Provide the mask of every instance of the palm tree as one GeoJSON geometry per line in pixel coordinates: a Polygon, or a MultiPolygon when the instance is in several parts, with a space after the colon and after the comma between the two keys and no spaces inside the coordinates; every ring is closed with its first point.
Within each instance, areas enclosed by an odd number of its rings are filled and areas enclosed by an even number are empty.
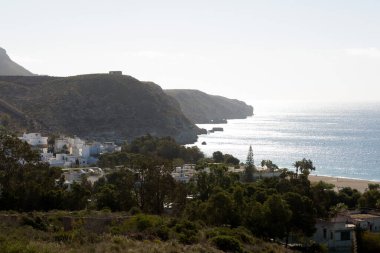
{"type": "Polygon", "coordinates": [[[262,160],[261,165],[262,167],[266,166],[271,173],[272,171],[272,173],[274,177],[274,172],[278,170],[280,168],[270,160],[262,160]]]}
{"type": "Polygon", "coordinates": [[[298,176],[298,170],[299,172],[305,175],[309,175],[311,171],[315,170],[315,166],[314,168],[313,163],[310,159],[308,160],[304,158],[300,161],[296,161],[293,165],[296,169],[296,179],[298,176]]]}

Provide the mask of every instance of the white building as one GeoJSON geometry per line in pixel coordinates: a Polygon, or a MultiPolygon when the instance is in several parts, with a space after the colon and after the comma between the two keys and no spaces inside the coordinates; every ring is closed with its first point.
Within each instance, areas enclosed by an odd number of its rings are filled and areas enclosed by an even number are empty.
{"type": "Polygon", "coordinates": [[[173,178],[177,181],[181,182],[188,183],[192,177],[196,174],[195,165],[196,164],[185,164],[181,167],[176,167],[172,173],[171,174],[173,178]]]}
{"type": "Polygon", "coordinates": [[[350,220],[350,221],[358,227],[358,228],[372,232],[380,232],[380,215],[379,213],[371,212],[366,213],[356,212],[357,213],[353,212],[349,214],[350,220]]]}
{"type": "Polygon", "coordinates": [[[320,244],[324,244],[328,247],[330,251],[336,252],[347,253],[352,253],[353,240],[355,225],[349,222],[349,217],[345,215],[338,215],[338,216],[329,220],[317,220],[316,225],[316,231],[312,238],[315,241],[320,244]]]}
{"type": "Polygon", "coordinates": [[[48,137],[44,137],[39,133],[24,133],[22,137],[19,137],[19,139],[26,142],[30,145],[33,146],[47,146],[48,142],[48,137]]]}

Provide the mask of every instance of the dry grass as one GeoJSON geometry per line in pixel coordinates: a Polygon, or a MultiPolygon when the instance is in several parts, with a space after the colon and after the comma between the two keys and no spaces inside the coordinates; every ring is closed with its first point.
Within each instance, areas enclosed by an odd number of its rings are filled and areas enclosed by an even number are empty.
{"type": "MultiPolygon", "coordinates": [[[[199,228],[196,233],[197,240],[188,245],[179,243],[178,234],[169,237],[167,241],[161,241],[158,237],[144,235],[136,239],[131,239],[133,234],[127,233],[96,233],[85,228],[84,224],[78,223],[69,231],[65,231],[59,221],[59,216],[63,216],[67,217],[67,212],[48,214],[46,213],[35,213],[28,218],[43,217],[42,221],[46,222],[45,226],[40,226],[31,222],[32,226],[21,223],[5,221],[1,219],[4,215],[0,217],[0,253],[120,253],[124,252],[145,253],[156,253],[160,252],[177,253],[183,252],[196,253],[211,253],[224,252],[219,250],[213,244],[211,239],[218,234],[226,234],[240,240],[242,252],[247,253],[252,252],[275,253],[294,252],[284,248],[279,245],[266,242],[251,235],[249,231],[241,228],[237,229],[221,228],[199,228]]],[[[148,220],[151,219],[153,224],[155,219],[165,219],[162,217],[146,216],[148,220]]],[[[125,226],[132,222],[127,222],[121,225],[121,228],[129,228],[134,226],[125,226]]],[[[25,214],[20,214],[19,220],[25,219],[25,214]]],[[[177,233],[174,226],[170,231],[170,233],[177,233]]],[[[147,233],[145,230],[140,232],[142,234],[147,233]]],[[[97,212],[96,217],[102,216],[97,212]]],[[[81,215],[75,214],[76,219],[81,215]]],[[[86,213],[86,218],[90,213],[86,213]]]]}

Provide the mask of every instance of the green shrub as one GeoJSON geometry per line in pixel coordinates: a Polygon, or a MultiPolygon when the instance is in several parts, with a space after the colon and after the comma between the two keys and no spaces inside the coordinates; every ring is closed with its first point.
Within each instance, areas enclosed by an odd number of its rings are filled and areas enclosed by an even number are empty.
{"type": "Polygon", "coordinates": [[[156,220],[156,219],[151,216],[143,215],[138,215],[136,221],[136,227],[138,231],[143,231],[148,229],[149,228],[153,227],[156,220]]]}
{"type": "Polygon", "coordinates": [[[211,242],[219,249],[226,252],[242,252],[242,248],[240,243],[238,240],[231,236],[219,235],[221,236],[217,236],[211,239],[211,242]]]}
{"type": "Polygon", "coordinates": [[[175,225],[174,230],[176,232],[179,242],[183,244],[193,244],[198,242],[199,241],[198,234],[198,226],[193,222],[192,222],[185,220],[175,225]]]}
{"type": "Polygon", "coordinates": [[[141,212],[140,208],[138,207],[133,207],[129,210],[129,214],[132,215],[140,214],[141,212]]]}
{"type": "Polygon", "coordinates": [[[221,235],[229,236],[233,237],[239,241],[243,243],[247,243],[251,244],[255,241],[249,230],[243,227],[240,227],[233,229],[225,227],[217,227],[212,229],[211,229],[206,232],[206,237],[208,238],[212,238],[221,235]]]}
{"type": "Polygon", "coordinates": [[[170,231],[168,227],[164,225],[162,225],[158,227],[155,230],[155,235],[159,237],[161,240],[166,241],[169,239],[169,235],[170,231]]]}
{"type": "Polygon", "coordinates": [[[54,234],[54,240],[58,242],[68,242],[72,240],[73,238],[73,237],[72,233],[63,231],[60,231],[54,234]]]}
{"type": "Polygon", "coordinates": [[[34,217],[23,216],[21,221],[21,225],[28,225],[34,228],[35,229],[43,231],[47,231],[47,227],[48,227],[46,223],[38,216],[34,218],[34,217]]]}
{"type": "Polygon", "coordinates": [[[197,243],[199,240],[198,236],[196,235],[191,235],[183,233],[179,233],[178,235],[177,233],[178,240],[180,243],[189,245],[197,243]]]}
{"type": "Polygon", "coordinates": [[[380,234],[366,231],[365,232],[361,231],[358,231],[357,236],[358,234],[358,248],[360,252],[373,253],[377,252],[376,253],[380,252],[380,234]]]}

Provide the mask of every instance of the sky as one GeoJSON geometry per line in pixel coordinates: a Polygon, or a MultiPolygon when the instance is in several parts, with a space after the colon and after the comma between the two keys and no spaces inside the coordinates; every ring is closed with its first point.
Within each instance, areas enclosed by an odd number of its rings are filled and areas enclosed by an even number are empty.
{"type": "Polygon", "coordinates": [[[380,101],[380,1],[374,0],[221,0],[124,0],[92,1],[84,0],[47,1],[41,0],[0,0],[0,47],[6,49],[11,58],[34,73],[58,76],[67,76],[92,73],[104,73],[110,70],[119,70],[140,80],[155,82],[165,89],[199,89],[208,93],[244,100],[251,104],[258,100],[281,101],[380,101]]]}

